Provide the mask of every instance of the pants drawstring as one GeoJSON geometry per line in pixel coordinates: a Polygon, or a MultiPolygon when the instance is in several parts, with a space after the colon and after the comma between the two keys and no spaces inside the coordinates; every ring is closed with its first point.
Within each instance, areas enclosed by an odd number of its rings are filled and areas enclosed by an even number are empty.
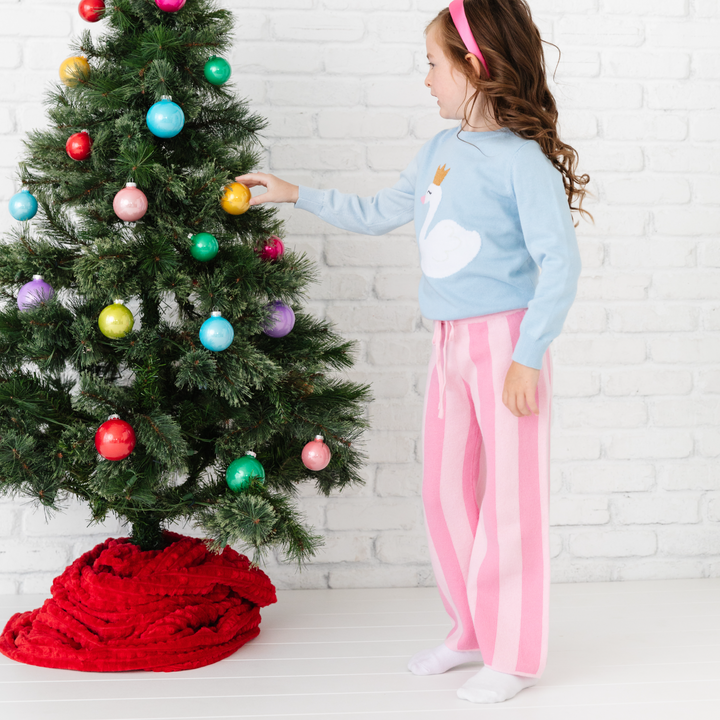
{"type": "Polygon", "coordinates": [[[444,419],[444,399],[446,383],[447,349],[448,342],[451,342],[454,337],[454,325],[452,321],[437,321],[433,339],[436,355],[436,365],[438,374],[439,390],[438,417],[444,419]]]}

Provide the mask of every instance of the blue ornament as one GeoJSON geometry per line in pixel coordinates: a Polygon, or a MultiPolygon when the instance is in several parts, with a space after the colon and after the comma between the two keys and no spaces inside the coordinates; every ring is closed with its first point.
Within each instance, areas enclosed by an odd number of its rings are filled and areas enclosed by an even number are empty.
{"type": "Polygon", "coordinates": [[[232,325],[225,319],[221,315],[220,311],[215,311],[211,313],[211,317],[204,322],[199,331],[199,337],[202,344],[206,349],[215,352],[220,352],[225,350],[232,344],[234,337],[234,331],[232,325]]]}
{"type": "Polygon", "coordinates": [[[12,197],[9,202],[9,209],[11,214],[16,220],[23,221],[27,221],[31,219],[36,215],[38,208],[38,203],[36,199],[27,189],[23,189],[12,197]]]}
{"type": "Polygon", "coordinates": [[[153,134],[162,138],[170,138],[179,134],[183,128],[185,121],[184,113],[180,106],[173,102],[169,96],[163,96],[161,100],[155,103],[147,112],[146,121],[148,127],[153,134]]]}

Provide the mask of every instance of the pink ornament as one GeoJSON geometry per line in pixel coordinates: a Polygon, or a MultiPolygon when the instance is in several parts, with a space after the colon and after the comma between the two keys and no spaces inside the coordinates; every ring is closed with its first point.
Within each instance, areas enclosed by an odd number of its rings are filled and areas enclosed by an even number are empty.
{"type": "Polygon", "coordinates": [[[306,444],[301,455],[303,463],[310,471],[320,471],[327,467],[332,456],[330,449],[324,442],[324,437],[321,435],[317,435],[314,440],[306,444]]]}
{"type": "Polygon", "coordinates": [[[167,12],[176,12],[180,10],[185,4],[187,0],[155,0],[157,7],[161,10],[167,12]]]}
{"type": "Polygon", "coordinates": [[[281,239],[276,236],[272,236],[266,240],[264,245],[260,251],[260,258],[266,262],[272,262],[276,260],[284,254],[284,245],[281,239]]]}
{"type": "Polygon", "coordinates": [[[113,208],[117,216],[124,221],[133,222],[142,218],[145,214],[148,208],[148,200],[144,193],[138,189],[135,183],[129,182],[126,187],[117,193],[113,201],[113,208]]]}

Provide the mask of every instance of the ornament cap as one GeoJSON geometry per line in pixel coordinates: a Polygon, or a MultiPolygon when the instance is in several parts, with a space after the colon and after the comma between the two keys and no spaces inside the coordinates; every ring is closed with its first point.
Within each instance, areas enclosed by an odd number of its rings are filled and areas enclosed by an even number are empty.
{"type": "Polygon", "coordinates": [[[211,313],[211,317],[221,317],[222,315],[223,314],[219,311],[212,311],[211,313]]]}
{"type": "Polygon", "coordinates": [[[255,452],[251,451],[246,451],[245,455],[248,455],[254,457],[252,458],[256,458],[257,456],[257,454],[255,452]]]}
{"type": "Polygon", "coordinates": [[[115,299],[114,298],[113,303],[116,304],[124,305],[124,301],[121,299],[115,299]]]}
{"type": "Polygon", "coordinates": [[[165,95],[161,96],[161,101],[172,101],[172,96],[170,95],[165,95]]]}
{"type": "Polygon", "coordinates": [[[316,441],[324,441],[324,436],[320,435],[316,435],[315,438],[316,441]]]}
{"type": "Polygon", "coordinates": [[[32,280],[36,281],[37,280],[43,280],[43,276],[38,274],[36,274],[32,276],[32,280]]]}
{"type": "Polygon", "coordinates": [[[119,419],[120,419],[120,416],[117,414],[113,414],[108,417],[108,420],[119,419]]]}
{"type": "Polygon", "coordinates": [[[138,187],[137,186],[137,184],[133,182],[127,182],[125,187],[132,188],[138,187]]]}

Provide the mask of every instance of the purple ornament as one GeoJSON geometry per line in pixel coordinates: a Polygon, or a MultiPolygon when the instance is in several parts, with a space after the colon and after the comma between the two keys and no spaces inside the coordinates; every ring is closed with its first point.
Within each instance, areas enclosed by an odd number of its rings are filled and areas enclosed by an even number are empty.
{"type": "Polygon", "coordinates": [[[17,299],[17,303],[20,310],[24,312],[30,310],[35,306],[42,302],[49,300],[54,296],[54,291],[52,287],[44,281],[41,275],[34,275],[32,280],[21,287],[17,299]]]}
{"type": "Polygon", "coordinates": [[[290,333],[294,326],[295,322],[295,315],[292,308],[279,301],[275,301],[266,307],[272,311],[270,317],[263,327],[263,332],[269,336],[275,338],[280,338],[285,336],[290,333]]]}

